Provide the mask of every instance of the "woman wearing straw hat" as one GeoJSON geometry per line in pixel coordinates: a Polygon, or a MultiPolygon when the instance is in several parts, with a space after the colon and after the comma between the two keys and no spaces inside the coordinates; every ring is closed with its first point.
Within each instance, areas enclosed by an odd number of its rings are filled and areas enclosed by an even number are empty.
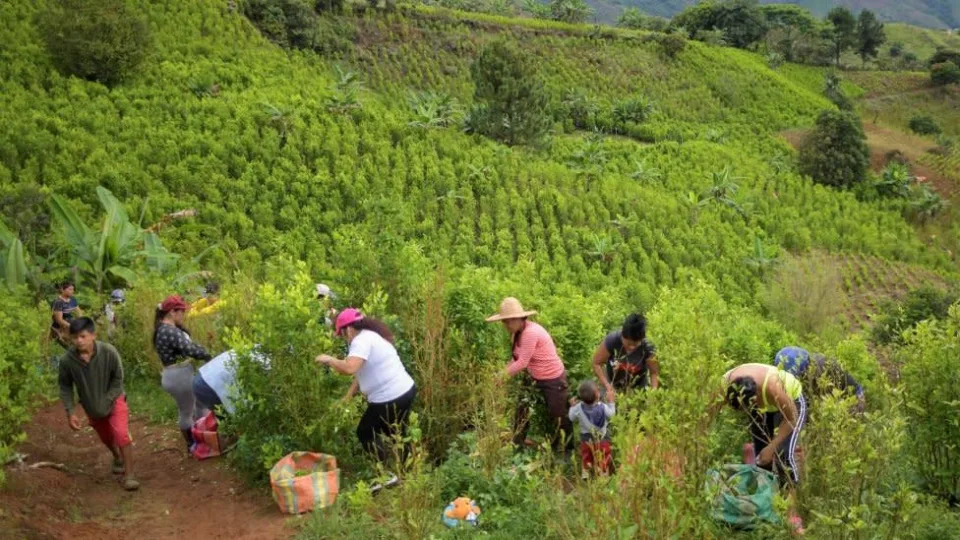
{"type": "MultiPolygon", "coordinates": [[[[503,371],[499,380],[514,376],[523,371],[527,371],[532,379],[532,383],[542,394],[546,403],[548,416],[554,420],[563,437],[562,442],[554,435],[553,440],[553,448],[572,448],[572,425],[567,415],[569,386],[566,378],[564,365],[557,353],[555,345],[550,334],[540,325],[527,319],[537,311],[526,311],[517,298],[509,297],[502,301],[499,312],[487,318],[487,322],[501,322],[512,337],[513,349],[512,360],[503,371]]],[[[515,420],[514,444],[520,446],[525,442],[529,421],[529,408],[522,404],[518,404],[515,420]]]]}

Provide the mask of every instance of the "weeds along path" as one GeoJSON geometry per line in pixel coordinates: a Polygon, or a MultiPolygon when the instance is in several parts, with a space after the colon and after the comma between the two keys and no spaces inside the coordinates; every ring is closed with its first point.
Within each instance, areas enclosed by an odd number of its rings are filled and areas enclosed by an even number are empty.
{"type": "Polygon", "coordinates": [[[180,435],[172,426],[148,425],[140,419],[131,419],[130,427],[135,446],[136,474],[142,485],[138,492],[128,493],[122,490],[111,471],[109,455],[89,426],[76,434],[67,427],[61,405],[56,403],[39,410],[27,428],[28,440],[19,450],[26,455],[25,465],[45,461],[65,464],[65,470],[50,468],[33,469],[12,465],[6,466],[7,486],[0,490],[0,538],[55,539],[199,538],[260,539],[289,538],[294,530],[284,527],[284,519],[268,495],[245,487],[216,459],[199,462],[185,456],[180,435]]]}

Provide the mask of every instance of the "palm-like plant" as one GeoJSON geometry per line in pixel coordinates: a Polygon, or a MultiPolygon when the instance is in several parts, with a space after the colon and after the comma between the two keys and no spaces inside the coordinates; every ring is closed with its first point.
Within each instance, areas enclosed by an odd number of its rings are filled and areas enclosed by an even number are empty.
{"type": "Polygon", "coordinates": [[[468,178],[478,180],[486,180],[491,169],[490,165],[479,166],[472,164],[468,164],[468,178]]]}
{"type": "Polygon", "coordinates": [[[615,248],[613,243],[608,237],[594,234],[591,243],[591,250],[586,253],[590,256],[594,257],[605,263],[609,263],[613,258],[615,252],[615,248]]]}
{"type": "Polygon", "coordinates": [[[924,223],[935,217],[946,208],[947,202],[938,194],[926,185],[921,185],[919,189],[915,190],[916,194],[910,200],[908,208],[911,215],[920,222],[924,223]]]}
{"type": "Polygon", "coordinates": [[[569,162],[573,168],[586,178],[588,188],[592,180],[599,178],[609,157],[603,145],[603,138],[602,134],[595,132],[586,138],[585,144],[576,150],[570,157],[569,162]]]}
{"type": "Polygon", "coordinates": [[[334,70],[337,79],[334,86],[334,94],[326,99],[326,106],[328,111],[340,114],[346,113],[352,110],[360,108],[359,93],[362,89],[363,85],[360,77],[356,72],[348,70],[343,70],[339,65],[335,65],[334,70]]]}
{"type": "Polygon", "coordinates": [[[452,189],[445,193],[446,194],[441,195],[436,198],[437,201],[441,201],[450,199],[451,200],[461,200],[466,199],[466,197],[458,193],[456,189],[452,189]]]}
{"type": "Polygon", "coordinates": [[[277,130],[280,137],[280,146],[282,147],[286,144],[287,136],[293,125],[295,115],[295,111],[290,108],[283,108],[267,102],[261,103],[265,117],[265,123],[277,130]]]}
{"type": "Polygon", "coordinates": [[[890,163],[884,170],[880,178],[874,182],[874,186],[880,196],[891,197],[900,197],[907,198],[910,194],[910,186],[913,180],[906,165],[899,163],[890,163]]]}
{"type": "Polygon", "coordinates": [[[703,206],[710,204],[718,204],[732,209],[738,212],[741,216],[746,217],[746,212],[734,198],[739,190],[739,186],[733,181],[741,178],[733,175],[729,167],[725,167],[720,171],[712,173],[712,177],[713,185],[702,193],[699,198],[698,205],[703,206]]]}
{"type": "Polygon", "coordinates": [[[752,268],[761,271],[763,271],[773,266],[779,262],[777,257],[768,255],[768,250],[758,235],[754,240],[754,247],[752,255],[745,259],[746,264],[752,268]]]}
{"type": "Polygon", "coordinates": [[[447,127],[454,124],[462,115],[461,109],[456,99],[444,93],[427,92],[411,93],[409,103],[415,119],[408,124],[414,127],[426,129],[447,127]]]}
{"type": "Polygon", "coordinates": [[[630,174],[633,179],[643,183],[658,181],[662,178],[663,174],[659,169],[648,165],[641,161],[634,161],[635,170],[630,174]]]}
{"type": "Polygon", "coordinates": [[[616,218],[608,222],[614,226],[623,234],[632,226],[637,224],[637,217],[632,217],[624,216],[620,214],[617,214],[616,218]]]}
{"type": "Polygon", "coordinates": [[[53,195],[49,203],[51,213],[62,229],[71,257],[71,264],[83,280],[89,284],[99,293],[114,286],[136,283],[138,277],[132,265],[139,259],[144,259],[148,268],[160,271],[166,269],[178,257],[164,248],[155,233],[145,231],[131,222],[123,206],[107,188],[97,187],[97,194],[106,215],[99,230],[92,229],[85,224],[73,208],[61,197],[53,195]]]}
{"type": "Polygon", "coordinates": [[[778,175],[791,169],[791,164],[790,159],[782,153],[778,152],[769,158],[768,165],[773,169],[774,173],[778,175]]]}

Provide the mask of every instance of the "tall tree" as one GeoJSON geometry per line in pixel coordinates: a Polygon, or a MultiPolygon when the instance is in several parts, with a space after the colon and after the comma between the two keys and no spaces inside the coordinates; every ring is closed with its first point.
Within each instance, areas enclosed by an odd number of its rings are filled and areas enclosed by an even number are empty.
{"type": "Polygon", "coordinates": [[[801,172],[809,176],[817,183],[842,188],[849,188],[865,179],[869,163],[869,151],[860,119],[853,112],[825,110],[818,117],[815,129],[809,133],[801,147],[798,161],[801,172]]]}
{"type": "Polygon", "coordinates": [[[548,97],[543,83],[537,74],[536,60],[503,41],[496,41],[485,47],[470,69],[475,86],[475,100],[477,104],[471,112],[467,120],[468,131],[477,132],[510,144],[519,144],[535,142],[548,132],[552,122],[547,113],[548,97]]]}
{"type": "Polygon", "coordinates": [[[853,46],[856,42],[857,19],[853,15],[846,7],[835,7],[827,14],[827,21],[831,24],[826,32],[826,37],[830,40],[833,45],[835,63],[839,65],[842,53],[853,46]]]}
{"type": "Polygon", "coordinates": [[[876,58],[880,47],[886,40],[884,25],[878,21],[874,13],[868,10],[863,10],[859,16],[857,24],[857,41],[856,46],[857,52],[865,65],[869,58],[876,58]]]}

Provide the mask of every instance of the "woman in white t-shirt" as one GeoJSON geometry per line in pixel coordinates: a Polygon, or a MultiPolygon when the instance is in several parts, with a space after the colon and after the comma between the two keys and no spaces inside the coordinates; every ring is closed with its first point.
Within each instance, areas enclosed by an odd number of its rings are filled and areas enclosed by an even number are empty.
{"type": "MultiPolygon", "coordinates": [[[[390,454],[390,449],[398,426],[400,437],[405,437],[409,414],[416,394],[415,382],[406,371],[393,344],[393,334],[383,322],[365,317],[358,309],[348,308],[340,312],[335,321],[336,335],[344,337],[349,346],[347,357],[341,360],[325,354],[315,357],[318,363],[327,365],[341,373],[354,376],[355,380],[345,398],[350,399],[358,388],[369,402],[357,428],[357,435],[364,449],[374,455],[378,461],[384,462],[390,454]]],[[[396,483],[396,475],[391,475],[384,485],[388,487],[396,483]]]]}

